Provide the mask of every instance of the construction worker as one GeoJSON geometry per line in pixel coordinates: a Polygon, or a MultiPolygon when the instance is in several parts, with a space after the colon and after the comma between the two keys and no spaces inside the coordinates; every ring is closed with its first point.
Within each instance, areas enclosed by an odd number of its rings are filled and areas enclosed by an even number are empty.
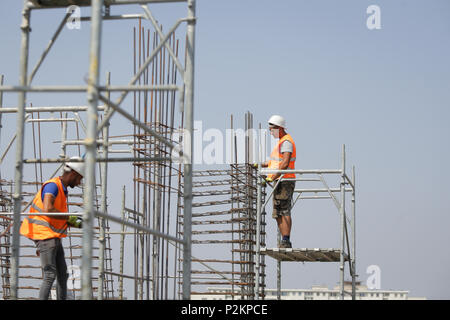
{"type": "MultiPolygon", "coordinates": [[[[58,300],[66,300],[67,296],[67,266],[65,261],[64,252],[61,239],[66,236],[68,226],[72,226],[78,228],[82,228],[82,221],[80,217],[64,214],[59,215],[30,215],[23,220],[20,230],[21,234],[35,242],[36,248],[36,253],[40,258],[43,271],[43,281],[40,288],[39,295],[39,300],[48,300],[51,288],[56,278],[57,281],[56,292],[58,300]]],[[[44,183],[40,190],[35,196],[31,204],[30,213],[68,213],[67,197],[68,193],[67,188],[69,187],[73,188],[79,185],[84,175],[84,162],[67,162],[64,166],[62,175],[49,180],[44,183]]],[[[82,158],[70,158],[80,160],[82,158]]]]}
{"type": "MultiPolygon", "coordinates": [[[[295,180],[283,180],[286,179],[295,179],[295,173],[288,173],[283,175],[276,188],[273,194],[273,212],[272,217],[276,219],[279,230],[282,236],[280,248],[291,248],[290,236],[292,224],[291,213],[292,199],[295,186],[295,180]]],[[[295,169],[296,151],[296,147],[292,138],[286,131],[286,122],[284,118],[278,115],[272,115],[268,121],[270,132],[275,139],[279,139],[277,144],[270,155],[270,160],[262,164],[262,167],[267,167],[270,169],[282,170],[289,169],[295,169]]],[[[265,179],[267,182],[276,184],[281,175],[279,172],[275,174],[269,174],[265,179]]]]}

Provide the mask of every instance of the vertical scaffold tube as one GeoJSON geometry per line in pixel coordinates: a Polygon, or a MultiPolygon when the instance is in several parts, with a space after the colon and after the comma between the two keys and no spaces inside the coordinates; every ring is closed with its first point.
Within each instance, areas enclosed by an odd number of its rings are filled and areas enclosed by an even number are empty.
{"type": "Polygon", "coordinates": [[[99,70],[100,54],[101,36],[102,14],[101,12],[103,0],[92,0],[91,34],[90,45],[89,68],[89,74],[87,96],[88,103],[87,120],[87,134],[85,142],[86,146],[85,167],[85,174],[84,203],[85,212],[83,218],[83,251],[81,272],[82,288],[82,300],[89,300],[93,298],[92,293],[92,285],[91,281],[92,275],[92,249],[93,237],[94,205],[96,149],[97,126],[98,118],[97,110],[98,98],[99,70]]]}
{"type": "MultiPolygon", "coordinates": [[[[2,108],[3,104],[3,91],[0,91],[0,108],[2,108]]],[[[1,137],[2,121],[2,113],[0,113],[0,140],[1,142],[1,137]]],[[[0,75],[0,86],[3,86],[4,76],[5,75],[0,75]]]]}
{"type": "Polygon", "coordinates": [[[342,160],[341,179],[340,190],[341,196],[340,219],[341,244],[340,261],[340,297],[342,301],[345,297],[344,284],[344,277],[345,261],[344,257],[345,251],[345,197],[345,144],[342,147],[342,160]]]}
{"type": "Polygon", "coordinates": [[[356,236],[355,231],[356,233],[355,218],[355,213],[356,209],[355,204],[356,183],[355,178],[355,166],[353,166],[352,169],[352,181],[353,185],[352,192],[352,300],[356,300],[356,255],[355,257],[356,251],[356,236]]]}
{"type": "Polygon", "coordinates": [[[194,69],[195,47],[195,10],[196,4],[195,0],[188,0],[188,20],[187,30],[186,61],[184,82],[185,86],[185,127],[186,147],[184,151],[188,158],[184,163],[184,230],[183,234],[184,238],[183,259],[183,300],[190,300],[191,282],[191,247],[192,241],[191,237],[192,221],[192,178],[193,156],[193,145],[194,95],[194,69]]]}
{"type": "MultiPolygon", "coordinates": [[[[101,206],[100,211],[105,214],[107,213],[107,185],[108,167],[108,163],[106,159],[108,159],[109,127],[109,122],[103,127],[103,157],[105,161],[101,164],[101,206]]],[[[105,245],[106,241],[105,232],[106,223],[104,218],[100,218],[99,221],[100,226],[99,243],[99,261],[98,284],[98,300],[103,300],[104,296],[104,280],[105,276],[104,271],[105,259],[104,261],[105,253],[105,245]]],[[[107,75],[106,83],[109,87],[110,83],[110,71],[107,75]]],[[[106,105],[105,113],[105,117],[109,113],[110,107],[106,105]]],[[[110,100],[110,92],[108,92],[106,97],[110,100]]]]}
{"type": "MultiPolygon", "coordinates": [[[[20,240],[20,236],[19,232],[21,223],[20,219],[21,207],[23,168],[25,117],[26,95],[26,91],[21,91],[18,95],[17,129],[16,148],[15,176],[14,183],[14,192],[13,196],[14,206],[13,231],[12,244],[11,273],[11,299],[15,300],[18,299],[19,260],[20,240]]],[[[28,1],[24,0],[24,4],[22,13],[21,38],[20,71],[19,86],[27,86],[27,77],[29,46],[30,20],[31,11],[28,7],[28,1]]]]}

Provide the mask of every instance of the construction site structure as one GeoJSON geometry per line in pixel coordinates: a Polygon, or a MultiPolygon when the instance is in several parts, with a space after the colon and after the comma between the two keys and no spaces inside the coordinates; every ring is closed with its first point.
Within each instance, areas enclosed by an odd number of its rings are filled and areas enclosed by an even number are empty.
{"type": "MultiPolygon", "coordinates": [[[[260,179],[268,174],[283,173],[295,173],[297,178],[281,178],[273,183],[273,188],[266,198],[263,194],[260,183],[258,186],[257,221],[260,221],[265,212],[268,201],[272,198],[273,192],[279,183],[284,180],[292,180],[296,181],[296,187],[294,190],[294,199],[292,205],[292,209],[301,200],[311,199],[312,200],[331,199],[333,202],[339,214],[339,221],[340,241],[338,248],[272,248],[262,247],[257,250],[257,257],[260,255],[267,255],[277,260],[277,299],[281,299],[281,262],[339,262],[340,280],[340,296],[343,301],[345,294],[349,294],[355,300],[356,269],[355,248],[356,237],[355,214],[356,214],[355,199],[356,192],[355,185],[355,166],[352,167],[352,175],[350,178],[346,171],[346,165],[345,144],[342,147],[341,165],[341,169],[299,170],[277,170],[262,168],[258,165],[258,176],[260,179]],[[352,281],[352,291],[347,293],[344,289],[345,262],[348,262],[349,271],[352,281]],[[351,216],[347,215],[346,202],[346,194],[351,192],[351,216]],[[329,176],[338,176],[340,181],[338,186],[331,186],[327,180],[329,176]],[[312,183],[320,185],[313,187],[309,186],[298,188],[298,184],[312,183]]],[[[278,237],[278,245],[280,242],[280,234],[278,237]]],[[[258,240],[259,234],[256,235],[258,240]]]]}
{"type": "Polygon", "coordinates": [[[95,251],[94,240],[98,236],[98,291],[96,299],[108,298],[107,275],[116,276],[121,280],[132,278],[135,282],[135,299],[144,298],[144,283],[147,287],[147,297],[159,297],[156,287],[161,275],[157,266],[148,267],[145,273],[142,266],[150,256],[161,263],[156,248],[163,245],[155,239],[162,239],[178,244],[182,254],[182,285],[180,297],[190,299],[191,255],[192,168],[195,32],[195,0],[82,0],[78,1],[48,0],[24,0],[23,4],[21,32],[20,70],[19,85],[3,86],[3,76],[0,93],[18,93],[17,107],[1,107],[1,114],[12,113],[16,115],[16,133],[11,139],[3,154],[2,163],[12,144],[16,146],[13,181],[2,183],[2,244],[2,273],[4,296],[11,299],[19,299],[19,282],[23,259],[29,258],[19,233],[21,219],[27,215],[25,198],[33,194],[25,191],[24,165],[40,166],[40,174],[32,184],[39,188],[47,177],[56,175],[62,164],[73,155],[66,149],[74,145],[85,162],[86,170],[82,192],[82,212],[72,214],[83,216],[83,226],[79,248],[81,281],[80,286],[82,300],[94,298],[93,276],[95,251]],[[80,17],[81,22],[91,21],[87,85],[31,85],[34,79],[71,15],[71,11],[66,10],[70,5],[91,7],[90,16],[80,17]],[[143,41],[147,35],[140,25],[135,39],[139,39],[138,59],[135,63],[135,74],[127,85],[112,86],[108,79],[105,85],[100,85],[101,44],[105,34],[102,29],[107,26],[104,21],[130,19],[149,22],[154,31],[152,45],[143,41]],[[110,211],[107,206],[108,167],[114,163],[132,163],[135,168],[135,199],[133,208],[122,212],[122,218],[110,211]],[[126,236],[125,226],[133,229],[135,245],[135,275],[114,274],[107,266],[108,238],[108,221],[120,224],[123,229],[117,233],[126,236]],[[47,9],[59,9],[64,12],[55,32],[30,73],[28,68],[30,48],[31,13],[47,9]],[[171,201],[160,202],[161,186],[165,186],[164,178],[171,175],[176,171],[183,182],[182,196],[183,206],[183,237],[179,238],[163,227],[165,222],[160,209],[171,201]],[[25,124],[38,126],[45,122],[61,124],[61,148],[52,157],[48,150],[43,158],[40,148],[38,155],[28,142],[41,139],[40,135],[29,140],[25,138],[25,124]],[[78,106],[32,106],[27,101],[27,94],[47,93],[84,94],[87,98],[87,105],[78,106]],[[186,5],[187,16],[177,19],[168,31],[164,33],[148,4],[178,3],[186,5]],[[114,114],[119,114],[135,128],[130,141],[109,135],[110,122],[114,114]],[[113,15],[110,10],[120,5],[140,5],[141,13],[113,15]],[[178,58],[175,36],[181,25],[187,26],[181,38],[185,41],[182,64],[178,58]],[[110,153],[118,152],[111,145],[132,145],[131,155],[111,158],[110,153]],[[67,138],[68,128],[71,122],[81,125],[84,132],[75,138],[67,138]],[[133,112],[121,105],[129,94],[133,94],[135,99],[133,112]],[[153,202],[155,208],[140,198],[143,193],[157,195],[153,202]],[[181,132],[181,138],[172,141],[174,127],[181,132]],[[96,190],[100,179],[100,203],[97,202],[96,190]],[[50,166],[55,173],[43,175],[42,164],[46,173],[50,166]],[[120,93],[119,98],[113,102],[110,96],[115,93],[120,93]],[[30,150],[34,150],[34,157],[28,158],[30,150]],[[98,162],[100,169],[97,176],[95,167],[98,162]],[[52,115],[46,119],[40,116],[47,113],[52,115]],[[55,118],[53,113],[60,113],[60,118],[55,118]],[[7,187],[11,188],[8,195],[4,192],[7,187]],[[174,111],[177,103],[179,112],[174,111]]]}
{"type": "MultiPolygon", "coordinates": [[[[251,165],[252,137],[246,136],[244,146],[238,146],[236,136],[232,140],[231,151],[234,155],[234,161],[220,170],[193,171],[177,152],[192,149],[192,126],[186,125],[192,115],[187,116],[187,83],[188,59],[193,59],[192,44],[187,40],[184,50],[174,31],[181,22],[195,23],[195,17],[179,19],[165,36],[148,7],[143,6],[143,14],[112,16],[107,9],[102,16],[103,20],[118,19],[137,19],[139,25],[132,30],[134,77],[129,86],[111,86],[111,73],[106,75],[106,85],[97,87],[107,93],[97,96],[106,104],[97,106],[99,125],[95,148],[99,184],[95,185],[94,208],[95,221],[80,232],[71,230],[68,235],[69,268],[71,297],[87,299],[185,299],[202,291],[209,283],[229,285],[232,292],[238,289],[237,299],[253,299],[255,294],[256,218],[256,171],[251,165]],[[121,208],[119,214],[109,208],[108,193],[112,192],[110,185],[112,165],[126,162],[133,164],[132,188],[121,187],[121,208]],[[131,129],[120,134],[110,134],[116,128],[107,121],[114,110],[132,122],[131,129]],[[133,107],[118,107],[127,92],[133,95],[133,107]],[[118,101],[111,107],[110,95],[117,91],[122,93],[118,101]],[[86,255],[85,237],[92,242],[90,254],[86,255]],[[142,23],[146,20],[152,21],[153,30],[146,29],[142,23]],[[86,286],[86,267],[91,271],[89,278],[90,286],[86,286]],[[186,56],[185,67],[177,60],[179,56],[186,56]],[[246,154],[242,162],[238,161],[237,154],[246,154]],[[134,292],[126,292],[127,282],[134,292]],[[126,154],[121,157],[111,157],[112,154],[126,154]],[[185,177],[189,168],[191,179],[185,177]]],[[[88,140],[88,128],[83,121],[83,116],[89,117],[90,106],[55,106],[37,107],[30,104],[24,111],[24,124],[31,129],[26,142],[32,142],[32,156],[21,160],[35,170],[27,175],[34,178],[34,182],[19,181],[21,189],[21,209],[19,220],[24,216],[33,197],[45,180],[56,175],[69,155],[82,155],[88,140]],[[47,132],[62,138],[55,142],[58,146],[52,150],[41,141],[49,141],[47,132]],[[43,155],[57,152],[54,158],[43,155]]],[[[14,196],[17,188],[15,180],[1,180],[2,201],[1,220],[2,226],[2,291],[4,299],[35,299],[42,275],[32,242],[22,238],[18,246],[14,239],[14,196]],[[14,260],[19,271],[14,269],[14,260]]],[[[67,18],[66,14],[24,87],[3,87],[1,92],[59,92],[85,90],[77,87],[31,87],[30,83],[59,34],[67,18]]],[[[85,194],[90,192],[88,179],[80,191],[69,196],[79,198],[69,203],[71,214],[89,216],[89,212],[72,212],[74,205],[82,211],[86,208],[85,194]]],[[[2,154],[2,162],[9,154],[11,146],[21,140],[14,134],[2,154]]],[[[1,106],[0,115],[19,114],[20,109],[1,106]]],[[[253,116],[249,112],[245,116],[245,133],[253,128],[253,116]]],[[[259,264],[263,270],[259,278],[259,287],[264,288],[264,256],[260,256],[259,264]]],[[[264,246],[265,222],[260,225],[260,246],[264,246]]],[[[26,10],[46,8],[26,3],[26,10]]],[[[92,17],[82,17],[81,21],[89,21],[92,17]]],[[[190,156],[189,152],[183,152],[182,156],[190,156]]]]}
{"type": "MultiPolygon", "coordinates": [[[[255,168],[251,165],[252,159],[253,138],[251,134],[253,130],[253,115],[248,111],[245,115],[244,140],[239,144],[232,116],[230,132],[231,138],[230,165],[225,169],[195,171],[193,177],[193,185],[192,242],[192,297],[204,295],[210,285],[221,286],[234,299],[246,300],[255,298],[256,293],[255,288],[261,288],[264,295],[265,279],[265,256],[257,256],[257,246],[265,246],[265,216],[261,215],[261,222],[257,224],[257,187],[258,181],[255,168]],[[238,163],[238,154],[244,155],[243,163],[238,163]],[[259,276],[257,277],[256,265],[260,267],[259,276]],[[261,236],[257,239],[257,233],[261,236]]],[[[264,198],[265,187],[261,192],[261,197],[264,198]]],[[[184,220],[180,219],[181,225],[184,220]]]]}
{"type": "Polygon", "coordinates": [[[69,296],[78,299],[191,299],[206,293],[209,285],[220,286],[234,299],[264,299],[267,275],[266,255],[278,260],[278,293],[281,289],[281,261],[318,261],[339,262],[342,282],[347,260],[353,283],[355,278],[355,177],[349,178],[345,170],[345,153],[343,149],[342,168],[338,170],[293,170],[298,176],[297,181],[314,181],[322,184],[322,188],[298,188],[294,204],[303,199],[332,199],[340,213],[341,243],[339,249],[270,249],[266,243],[266,207],[272,196],[273,190],[267,195],[261,178],[269,171],[253,168],[252,163],[263,160],[265,145],[259,124],[259,134],[254,135],[253,114],[245,113],[245,142],[239,145],[233,117],[230,122],[230,162],[215,169],[193,170],[193,146],[194,76],[196,0],[25,0],[22,13],[19,85],[4,86],[5,78],[0,76],[0,140],[2,144],[0,163],[0,255],[2,286],[2,299],[35,299],[42,276],[41,266],[32,242],[20,236],[19,229],[34,196],[44,182],[59,173],[64,162],[74,155],[84,157],[86,172],[83,186],[69,193],[69,213],[83,217],[83,228],[79,230],[70,229],[64,244],[69,262],[69,296]],[[87,85],[31,85],[72,14],[64,9],[71,5],[91,6],[90,15],[79,18],[81,22],[92,22],[87,85]],[[130,38],[133,45],[133,76],[128,85],[111,85],[111,74],[107,72],[103,86],[99,72],[102,40],[108,40],[103,29],[109,20],[134,20],[136,24],[130,38]],[[30,14],[52,8],[64,14],[48,44],[30,72],[28,66],[30,47],[30,14]],[[172,3],[186,4],[187,16],[178,19],[165,33],[149,6],[155,4],[172,3]],[[79,94],[87,98],[87,105],[56,105],[35,106],[30,102],[29,94],[79,94]],[[15,134],[5,138],[4,117],[16,115],[15,134]],[[122,5],[140,6],[140,13],[113,14],[112,9],[122,5]],[[3,105],[3,94],[18,94],[18,105],[10,107],[3,105]],[[352,192],[352,219],[349,227],[345,195],[352,192]],[[328,187],[326,175],[337,175],[341,178],[340,187],[328,187]],[[117,113],[123,122],[114,125],[117,113]],[[256,146],[259,153],[257,159],[252,156],[256,146]],[[43,141],[54,141],[53,147],[43,141]],[[16,148],[15,155],[11,152],[13,144],[16,148]],[[118,94],[117,100],[112,100],[113,94],[118,94]],[[352,233],[350,246],[348,231],[352,233]]]}

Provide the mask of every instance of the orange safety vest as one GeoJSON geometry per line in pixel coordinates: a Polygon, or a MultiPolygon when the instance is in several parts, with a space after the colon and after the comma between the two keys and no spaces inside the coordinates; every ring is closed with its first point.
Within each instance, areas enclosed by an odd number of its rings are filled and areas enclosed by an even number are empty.
{"type": "MultiPolygon", "coordinates": [[[[292,138],[289,134],[285,134],[281,139],[279,139],[278,143],[273,150],[270,156],[270,159],[268,164],[268,168],[271,169],[279,170],[281,162],[283,157],[280,151],[282,143],[287,140],[291,142],[293,146],[293,151],[291,155],[290,161],[287,169],[291,170],[295,169],[296,151],[296,147],[294,142],[292,138]]],[[[295,178],[295,173],[288,173],[281,176],[284,178],[295,178]]],[[[276,174],[268,174],[268,178],[273,178],[276,174]]]]}
{"type": "MultiPolygon", "coordinates": [[[[33,240],[41,240],[53,238],[61,238],[66,237],[67,229],[68,225],[66,220],[56,219],[51,216],[38,215],[36,216],[30,215],[23,220],[20,230],[21,234],[33,240]]],[[[55,209],[64,213],[68,212],[67,199],[66,195],[65,195],[62,183],[59,177],[57,177],[45,182],[34,198],[30,209],[30,213],[37,212],[43,212],[43,204],[41,196],[42,190],[45,185],[52,182],[56,184],[58,188],[58,193],[55,199],[54,204],[55,209]]]]}

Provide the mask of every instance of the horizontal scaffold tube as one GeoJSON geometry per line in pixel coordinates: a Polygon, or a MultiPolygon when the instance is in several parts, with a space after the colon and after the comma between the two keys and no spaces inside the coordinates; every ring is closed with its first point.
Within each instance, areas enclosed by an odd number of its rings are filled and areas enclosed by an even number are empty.
{"type": "Polygon", "coordinates": [[[135,229],[143,231],[154,235],[167,240],[171,240],[179,243],[184,244],[184,240],[167,234],[165,234],[153,229],[145,227],[141,225],[124,220],[118,217],[113,216],[96,211],[95,214],[98,218],[99,217],[118,223],[126,225],[135,229]]]}
{"type": "Polygon", "coordinates": [[[286,170],[266,169],[262,169],[260,173],[261,174],[265,175],[267,174],[286,173],[307,174],[327,174],[325,173],[332,174],[342,174],[342,170],[331,169],[327,169],[307,170],[294,170],[296,169],[290,170],[286,170]]]}
{"type": "MultiPolygon", "coordinates": [[[[131,157],[125,157],[121,158],[97,158],[95,162],[145,162],[168,161],[173,161],[171,162],[182,161],[178,158],[160,157],[151,157],[147,158],[143,157],[139,158],[131,157]]],[[[51,158],[46,159],[24,159],[23,163],[29,164],[40,163],[63,163],[68,161],[73,162],[82,162],[83,160],[78,161],[77,159],[69,159],[51,158]]]]}
{"type": "MultiPolygon", "coordinates": [[[[88,90],[88,86],[54,86],[48,85],[50,86],[1,86],[0,91],[7,92],[85,92],[88,90]]],[[[127,86],[97,86],[98,91],[106,91],[108,92],[117,91],[175,91],[183,89],[175,85],[129,85],[127,86]]]]}
{"type": "MultiPolygon", "coordinates": [[[[42,112],[70,112],[87,111],[88,107],[86,106],[42,106],[40,107],[35,107],[25,108],[25,113],[42,112]]],[[[17,113],[19,109],[15,108],[3,107],[5,108],[0,108],[0,113],[17,113]]],[[[105,110],[105,106],[98,106],[97,108],[102,111],[105,110]]]]}
{"type": "MultiPolygon", "coordinates": [[[[104,0],[104,6],[119,5],[141,4],[154,3],[168,3],[185,2],[188,0],[104,0]]],[[[42,9],[66,7],[74,2],[68,0],[66,3],[58,5],[50,5],[34,4],[29,1],[28,8],[31,9],[42,9]]],[[[83,1],[76,4],[83,6],[91,6],[90,1],[83,1]]]]}

